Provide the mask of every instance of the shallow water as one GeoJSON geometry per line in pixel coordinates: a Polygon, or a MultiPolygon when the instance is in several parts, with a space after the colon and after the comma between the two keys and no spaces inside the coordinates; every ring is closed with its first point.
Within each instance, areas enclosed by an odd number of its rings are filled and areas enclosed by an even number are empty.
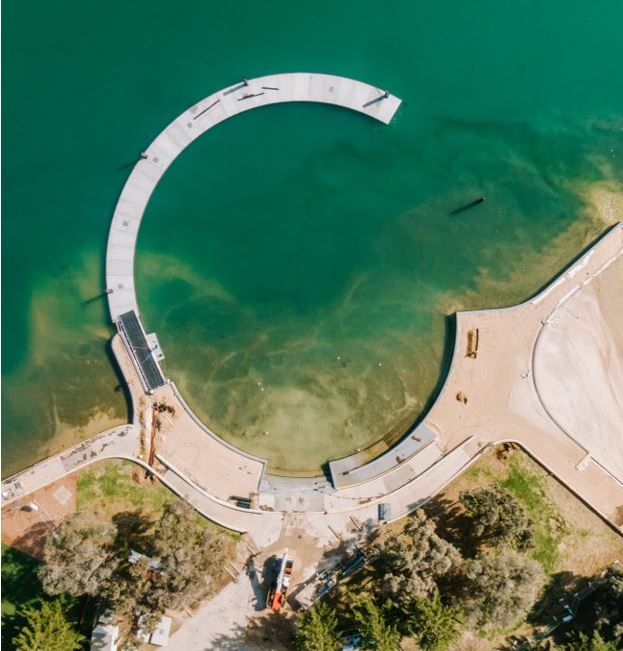
{"type": "Polygon", "coordinates": [[[418,416],[439,379],[447,314],[456,309],[508,304],[526,298],[605,227],[594,190],[606,184],[611,196],[619,197],[623,150],[623,90],[618,32],[623,8],[609,3],[514,3],[511,7],[485,1],[476,8],[456,2],[387,4],[317,3],[306,8],[282,2],[223,7],[191,2],[182,15],[163,3],[64,3],[63,11],[45,2],[5,5],[4,37],[3,240],[3,475],[97,429],[126,419],[125,404],[105,345],[111,333],[101,293],[105,239],[115,200],[137,154],[179,112],[200,98],[240,78],[287,70],[315,70],[347,75],[387,87],[405,102],[389,128],[347,110],[317,105],[276,106],[246,113],[216,127],[191,146],[168,171],[147,208],[137,256],[138,298],[147,329],[157,331],[167,357],[166,369],[198,414],[221,436],[269,459],[274,470],[314,472],[325,460],[400,434],[418,416]],[[451,211],[483,194],[486,203],[452,217],[451,211]]]}

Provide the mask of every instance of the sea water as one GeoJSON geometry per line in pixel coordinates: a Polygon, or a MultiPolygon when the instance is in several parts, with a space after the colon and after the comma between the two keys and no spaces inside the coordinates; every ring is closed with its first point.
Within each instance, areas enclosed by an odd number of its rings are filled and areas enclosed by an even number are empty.
{"type": "Polygon", "coordinates": [[[375,444],[377,453],[401,435],[428,407],[442,381],[450,349],[453,311],[507,305],[527,298],[619,216],[623,149],[623,56],[618,43],[623,7],[614,3],[459,2],[225,3],[103,2],[81,3],[70,0],[61,5],[39,2],[5,4],[3,32],[3,411],[3,476],[73,442],[127,419],[127,407],[107,342],[112,334],[105,303],[103,269],[107,231],[118,194],[141,150],[179,113],[208,94],[242,79],[276,72],[317,71],[349,76],[389,89],[404,102],[389,127],[346,109],[312,104],[277,105],[247,112],[215,127],[190,146],[168,170],[148,205],[139,237],[136,266],[138,304],[147,330],[157,332],[166,356],[165,369],[206,424],[227,441],[268,459],[274,472],[314,474],[325,461],[375,444]],[[457,214],[452,212],[482,195],[486,202],[457,214]]]}

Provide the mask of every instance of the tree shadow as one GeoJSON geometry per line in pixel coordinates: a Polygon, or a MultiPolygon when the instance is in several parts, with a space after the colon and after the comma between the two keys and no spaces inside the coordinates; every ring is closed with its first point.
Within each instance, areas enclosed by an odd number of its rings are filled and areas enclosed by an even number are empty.
{"type": "Polygon", "coordinates": [[[527,618],[528,623],[534,626],[540,626],[549,623],[553,617],[561,615],[564,610],[566,604],[568,604],[574,592],[580,589],[582,583],[586,583],[586,579],[569,571],[561,571],[554,574],[533,606],[527,618]]]}
{"type": "Polygon", "coordinates": [[[53,521],[42,521],[34,524],[21,535],[21,536],[12,541],[11,546],[17,550],[39,561],[43,560],[44,547],[45,541],[49,533],[54,529],[55,525],[53,521]]]}
{"type": "Polygon", "coordinates": [[[147,555],[151,554],[153,550],[152,538],[150,534],[153,527],[152,521],[145,517],[140,510],[119,512],[112,517],[112,521],[116,528],[116,534],[112,545],[115,552],[121,557],[127,559],[131,549],[147,555]]]}
{"type": "MultiPolygon", "coordinates": [[[[293,617],[288,617],[281,613],[271,612],[267,615],[250,621],[245,632],[244,641],[249,643],[249,646],[274,651],[286,650],[295,648],[294,643],[296,630],[293,617]]],[[[237,647],[231,647],[239,650],[245,647],[240,645],[237,647]]],[[[220,648],[215,646],[212,648],[220,648]]]]}
{"type": "Polygon", "coordinates": [[[200,651],[289,651],[294,648],[295,629],[293,620],[279,613],[270,613],[270,614],[251,620],[246,627],[238,625],[235,629],[227,633],[218,635],[206,643],[206,646],[200,651]]]}
{"type": "Polygon", "coordinates": [[[201,647],[201,651],[240,651],[245,648],[243,646],[247,631],[243,626],[237,626],[234,630],[224,634],[219,634],[211,640],[205,643],[205,647],[201,647]]]}
{"type": "Polygon", "coordinates": [[[479,541],[473,536],[470,518],[465,513],[459,501],[450,501],[442,495],[437,495],[429,500],[422,508],[430,518],[434,521],[438,535],[454,545],[461,553],[464,558],[472,558],[478,553],[479,541]]]}

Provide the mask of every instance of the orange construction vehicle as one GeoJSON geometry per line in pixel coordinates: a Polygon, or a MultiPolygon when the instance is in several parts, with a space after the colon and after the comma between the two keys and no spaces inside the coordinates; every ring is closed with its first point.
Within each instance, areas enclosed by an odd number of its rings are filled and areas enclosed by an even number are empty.
{"type": "Polygon", "coordinates": [[[293,561],[288,560],[288,550],[286,548],[280,562],[280,567],[278,575],[268,591],[267,600],[267,606],[274,611],[279,611],[285,603],[287,592],[289,585],[292,572],[293,561]]]}

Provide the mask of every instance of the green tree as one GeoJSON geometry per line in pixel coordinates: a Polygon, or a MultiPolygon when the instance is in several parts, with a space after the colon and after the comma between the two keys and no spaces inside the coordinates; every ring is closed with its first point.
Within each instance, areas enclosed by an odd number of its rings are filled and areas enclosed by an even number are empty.
{"type": "Polygon", "coordinates": [[[154,553],[164,567],[161,576],[162,582],[171,597],[170,607],[181,607],[208,594],[215,580],[225,574],[224,566],[229,556],[221,538],[217,537],[212,531],[199,524],[198,514],[186,503],[177,501],[166,505],[154,533],[154,553]]]}
{"type": "Polygon", "coordinates": [[[445,651],[451,644],[457,640],[460,634],[460,628],[463,620],[461,611],[457,608],[443,604],[438,590],[435,590],[432,597],[427,599],[423,598],[416,599],[408,612],[407,629],[409,633],[417,638],[421,648],[427,651],[445,651]]]}
{"type": "Polygon", "coordinates": [[[616,642],[608,642],[604,640],[598,631],[594,631],[591,636],[581,633],[574,636],[564,647],[565,651],[617,651],[621,648],[616,642]]]}
{"type": "Polygon", "coordinates": [[[516,499],[511,492],[496,484],[468,492],[462,492],[459,498],[462,503],[469,518],[474,536],[479,542],[483,542],[491,546],[505,545],[510,546],[522,551],[534,547],[534,525],[524,504],[516,499]]]}
{"type": "Polygon", "coordinates": [[[399,651],[401,636],[395,624],[389,623],[392,609],[391,602],[387,601],[379,609],[369,596],[355,598],[352,618],[358,625],[363,641],[363,648],[367,651],[399,651]]]}
{"type": "MultiPolygon", "coordinates": [[[[603,580],[597,579],[601,584],[593,594],[581,603],[578,617],[574,623],[573,634],[579,635],[578,631],[597,632],[601,641],[616,643],[623,649],[623,568],[617,565],[608,568],[603,580]]],[[[570,644],[576,641],[572,636],[570,644]]]]}
{"type": "Polygon", "coordinates": [[[115,531],[114,526],[96,527],[85,523],[83,516],[76,514],[63,521],[51,535],[47,537],[44,548],[44,563],[39,569],[39,577],[46,592],[52,595],[66,593],[75,596],[100,594],[109,582],[116,566],[112,547],[115,531]]]}
{"type": "Polygon", "coordinates": [[[489,623],[498,626],[508,626],[525,617],[535,601],[545,579],[544,573],[539,563],[511,550],[506,550],[498,554],[486,554],[465,563],[464,572],[467,580],[464,589],[462,604],[480,626],[489,623]]]}
{"type": "Polygon", "coordinates": [[[342,647],[340,635],[337,630],[337,619],[335,612],[322,603],[320,603],[298,615],[297,619],[296,650],[301,651],[337,651],[342,647]]]}
{"type": "Polygon", "coordinates": [[[613,566],[608,569],[604,578],[604,583],[594,595],[593,606],[594,625],[605,639],[623,642],[623,568],[619,566],[613,566]]]}
{"type": "Polygon", "coordinates": [[[41,600],[38,608],[29,605],[23,609],[22,613],[26,620],[26,624],[12,641],[16,651],[76,651],[81,648],[84,636],[75,630],[73,622],[68,621],[64,613],[60,598],[52,601],[41,600]]]}
{"type": "Polygon", "coordinates": [[[111,609],[132,619],[135,625],[140,620],[143,630],[153,630],[160,616],[168,608],[185,608],[209,594],[218,578],[224,574],[224,568],[228,555],[224,542],[201,524],[196,512],[184,502],[176,501],[165,505],[159,521],[154,524],[135,515],[130,529],[120,526],[97,527],[87,524],[81,516],[68,517],[45,542],[45,564],[38,570],[44,589],[50,594],[90,595],[103,597],[111,609]],[[128,556],[130,546],[145,556],[138,563],[130,563],[128,556]]]}
{"type": "Polygon", "coordinates": [[[146,630],[152,629],[167,608],[180,609],[191,605],[209,594],[217,578],[224,575],[224,566],[228,557],[227,550],[222,540],[200,524],[196,513],[187,503],[173,502],[165,505],[161,518],[155,526],[152,538],[154,544],[150,550],[143,550],[149,557],[132,564],[121,558],[114,580],[107,585],[106,595],[116,612],[130,616],[146,630]]]}
{"type": "Polygon", "coordinates": [[[378,562],[384,574],[382,586],[385,595],[398,605],[405,607],[416,599],[428,596],[436,587],[436,579],[457,568],[462,563],[462,557],[456,548],[436,534],[434,522],[428,518],[422,510],[417,510],[409,521],[402,533],[378,549],[379,555],[378,562]]]}

